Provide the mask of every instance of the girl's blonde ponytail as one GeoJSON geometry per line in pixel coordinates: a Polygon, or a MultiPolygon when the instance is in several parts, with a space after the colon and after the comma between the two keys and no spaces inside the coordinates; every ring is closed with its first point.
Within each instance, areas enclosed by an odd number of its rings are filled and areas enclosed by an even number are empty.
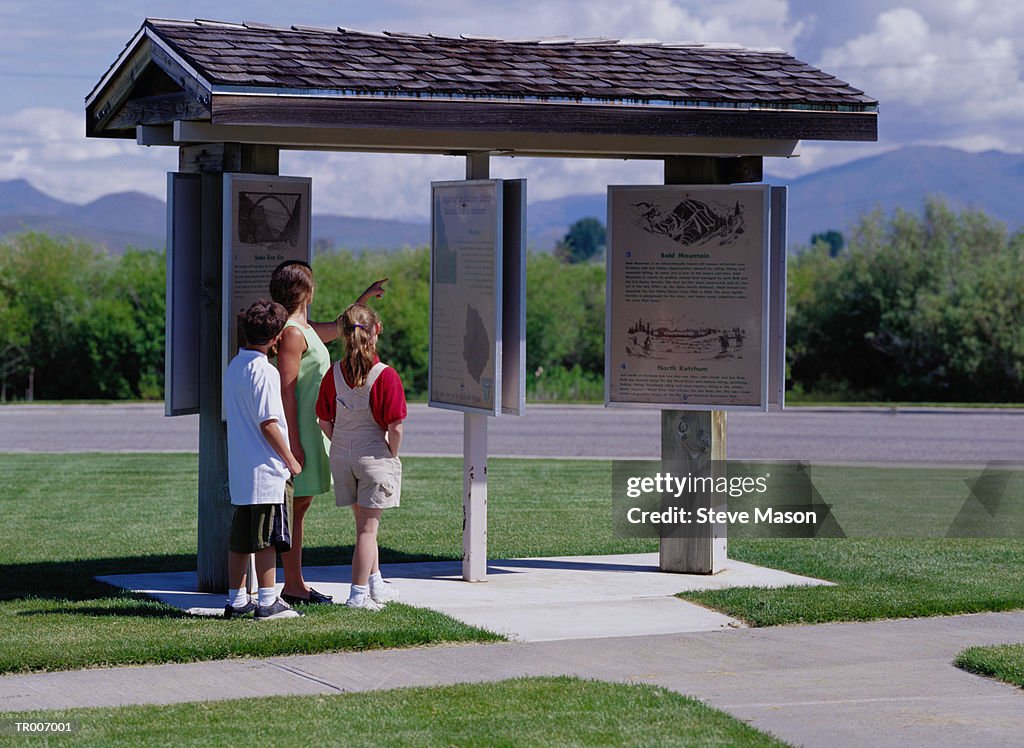
{"type": "Polygon", "coordinates": [[[353,387],[358,388],[364,384],[373,366],[376,353],[376,339],[379,316],[370,308],[361,304],[351,304],[336,321],[345,343],[345,364],[353,387]]]}

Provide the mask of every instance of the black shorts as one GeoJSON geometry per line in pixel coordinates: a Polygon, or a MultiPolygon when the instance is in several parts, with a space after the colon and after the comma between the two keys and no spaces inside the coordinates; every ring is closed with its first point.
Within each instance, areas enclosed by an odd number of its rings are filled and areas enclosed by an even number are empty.
{"type": "Polygon", "coordinates": [[[283,503],[277,504],[264,504],[236,506],[229,534],[229,551],[237,553],[255,553],[272,546],[279,552],[288,552],[291,547],[291,528],[293,517],[293,484],[290,478],[286,484],[283,503]]]}

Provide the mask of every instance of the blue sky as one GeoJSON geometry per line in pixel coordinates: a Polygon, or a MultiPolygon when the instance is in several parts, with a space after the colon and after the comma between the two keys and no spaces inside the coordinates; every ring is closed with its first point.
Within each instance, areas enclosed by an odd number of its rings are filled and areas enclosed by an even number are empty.
{"type": "MultiPolygon", "coordinates": [[[[972,150],[1020,151],[1024,142],[1024,4],[1016,0],[909,0],[903,3],[796,0],[625,0],[492,2],[463,0],[287,3],[265,1],[95,2],[0,0],[0,180],[21,178],[62,199],[81,203],[114,191],[137,190],[163,198],[164,172],[175,168],[176,150],[84,138],[84,98],[146,17],[194,18],[452,34],[473,33],[508,37],[564,35],[738,43],[758,47],[781,47],[868,92],[882,102],[878,144],[804,143],[799,159],[766,161],[766,169],[788,177],[907,144],[945,144],[972,150]]],[[[284,153],[281,172],[313,176],[315,211],[426,219],[429,180],[462,178],[463,163],[452,157],[284,153]]],[[[551,159],[494,159],[493,176],[528,177],[531,200],[602,190],[608,183],[651,183],[661,179],[657,163],[551,159]]]]}

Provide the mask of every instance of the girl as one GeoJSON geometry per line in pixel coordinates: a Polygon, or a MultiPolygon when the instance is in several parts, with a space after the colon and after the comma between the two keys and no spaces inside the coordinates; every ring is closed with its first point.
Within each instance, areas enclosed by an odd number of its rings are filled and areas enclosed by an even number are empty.
{"type": "MultiPolygon", "coordinates": [[[[302,551],[304,516],[310,506],[314,495],[330,490],[330,475],[327,447],[315,419],[315,406],[321,380],[330,367],[330,358],[325,345],[338,337],[338,326],[334,323],[310,322],[307,317],[308,306],[312,304],[315,288],[312,270],[306,262],[287,261],[276,268],[269,283],[272,299],[285,307],[289,315],[278,346],[277,364],[281,379],[281,392],[288,429],[291,451],[303,469],[295,478],[294,487],[295,492],[291,550],[281,554],[285,580],[281,598],[291,604],[332,603],[332,598],[306,585],[302,571],[302,551]]],[[[383,296],[385,279],[374,282],[359,298],[359,303],[383,296]]]]}
{"type": "Polygon", "coordinates": [[[316,409],[321,429],[330,441],[330,468],[334,479],[336,502],[339,506],[352,506],[355,515],[356,541],[352,564],[352,584],[346,606],[379,611],[383,604],[398,597],[398,592],[381,578],[379,567],[377,535],[382,510],[400,505],[402,465],[398,457],[407,410],[403,384],[394,369],[380,362],[375,350],[382,327],[376,312],[358,303],[348,307],[337,321],[345,346],[344,358],[333,365],[322,381],[316,409]]]}

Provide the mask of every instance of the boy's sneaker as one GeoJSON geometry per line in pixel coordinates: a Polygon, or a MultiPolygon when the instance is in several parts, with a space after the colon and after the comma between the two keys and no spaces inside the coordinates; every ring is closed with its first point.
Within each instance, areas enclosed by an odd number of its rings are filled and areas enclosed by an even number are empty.
{"type": "Polygon", "coordinates": [[[270,606],[257,606],[254,615],[255,621],[263,621],[290,618],[295,618],[303,616],[303,613],[295,609],[278,597],[270,606]]]}
{"type": "Polygon", "coordinates": [[[400,597],[398,589],[385,580],[381,585],[375,586],[371,585],[369,595],[374,602],[382,605],[396,600],[400,597]]]}
{"type": "Polygon", "coordinates": [[[250,595],[246,604],[239,607],[235,607],[229,604],[225,605],[224,616],[225,619],[239,618],[251,615],[257,610],[258,606],[255,600],[250,595]]]}
{"type": "Polygon", "coordinates": [[[350,598],[346,601],[345,606],[350,608],[367,610],[372,611],[378,611],[383,610],[383,605],[377,602],[368,594],[358,598],[350,598]]]}

